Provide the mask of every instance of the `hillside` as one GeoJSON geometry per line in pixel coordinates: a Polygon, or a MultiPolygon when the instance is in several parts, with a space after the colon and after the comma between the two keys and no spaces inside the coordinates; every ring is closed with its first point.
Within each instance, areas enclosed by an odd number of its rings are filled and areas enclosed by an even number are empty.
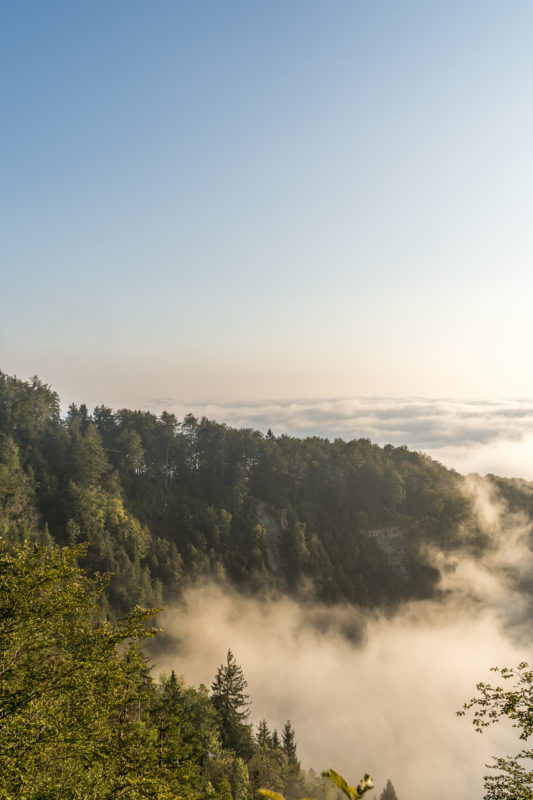
{"type": "MultiPolygon", "coordinates": [[[[30,383],[0,373],[0,533],[13,544],[27,537],[64,544],[87,543],[84,565],[90,572],[113,573],[107,594],[110,610],[120,614],[135,604],[163,606],[199,576],[211,576],[238,586],[242,591],[287,592],[330,603],[340,601],[375,606],[393,605],[410,598],[429,596],[435,591],[438,573],[423,560],[422,551],[430,544],[444,550],[467,547],[472,553],[487,544],[465,493],[464,478],[421,453],[402,447],[378,446],[365,439],[331,441],[316,437],[301,439],[229,426],[189,415],[179,422],[173,414],[97,407],[90,414],[86,407],[72,405],[62,418],[57,393],[35,377],[30,383]]],[[[524,482],[491,478],[510,506],[533,516],[532,486],[524,482]]]]}

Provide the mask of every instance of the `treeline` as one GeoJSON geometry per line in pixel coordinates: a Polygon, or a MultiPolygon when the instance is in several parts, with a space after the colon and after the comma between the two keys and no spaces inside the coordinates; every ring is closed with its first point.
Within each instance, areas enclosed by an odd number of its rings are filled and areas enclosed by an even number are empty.
{"type": "Polygon", "coordinates": [[[152,613],[138,608],[116,622],[104,621],[98,601],[103,582],[88,578],[77,565],[79,549],[42,546],[30,541],[11,549],[0,539],[0,800],[103,800],[114,798],[145,800],[258,800],[260,787],[284,793],[288,800],[295,800],[305,794],[321,800],[330,800],[334,793],[321,778],[302,772],[297,756],[294,730],[288,720],[280,738],[263,719],[255,731],[247,722],[248,704],[245,679],[230,650],[210,688],[189,686],[173,672],[154,681],[141,647],[142,640],[155,632],[146,627],[152,613]]]}
{"type": "Polygon", "coordinates": [[[326,602],[345,601],[376,606],[431,593],[437,575],[417,559],[419,542],[430,539],[444,548],[479,536],[459,475],[422,454],[400,447],[378,447],[365,438],[351,441],[291,437],[232,427],[188,414],[181,422],[172,414],[97,407],[90,413],[84,405],[72,405],[62,417],[57,394],[37,378],[27,382],[0,373],[0,533],[14,544],[36,535],[41,541],[63,545],[87,544],[83,565],[91,573],[112,573],[106,596],[110,612],[123,613],[134,604],[162,606],[187,582],[203,574],[230,581],[243,589],[286,589],[293,592],[310,585],[316,598],[326,602]],[[396,526],[402,531],[404,568],[399,571],[368,531],[396,526]],[[257,506],[264,503],[279,526],[280,565],[273,565],[257,506]]]}

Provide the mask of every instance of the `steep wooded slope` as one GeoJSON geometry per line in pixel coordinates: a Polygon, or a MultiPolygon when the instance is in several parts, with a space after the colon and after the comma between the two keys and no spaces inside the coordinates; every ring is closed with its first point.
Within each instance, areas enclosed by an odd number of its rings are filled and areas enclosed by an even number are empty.
{"type": "MultiPolygon", "coordinates": [[[[37,378],[27,382],[0,373],[0,533],[14,543],[30,536],[63,544],[87,542],[85,565],[92,572],[113,572],[107,600],[115,611],[124,611],[136,602],[161,606],[199,575],[211,575],[249,590],[304,592],[326,602],[345,601],[370,605],[398,603],[407,598],[432,594],[437,574],[419,555],[421,542],[446,549],[467,545],[472,549],[484,547],[484,540],[464,491],[464,478],[421,453],[390,446],[382,448],[365,439],[331,441],[317,437],[300,439],[235,428],[189,415],[181,422],[166,411],[158,417],[148,412],[96,407],[90,414],[85,406],[72,406],[62,418],[57,395],[37,378]],[[275,565],[273,559],[272,525],[278,525],[275,565]]],[[[531,486],[522,481],[512,485],[497,478],[513,500],[531,514],[531,486]]]]}

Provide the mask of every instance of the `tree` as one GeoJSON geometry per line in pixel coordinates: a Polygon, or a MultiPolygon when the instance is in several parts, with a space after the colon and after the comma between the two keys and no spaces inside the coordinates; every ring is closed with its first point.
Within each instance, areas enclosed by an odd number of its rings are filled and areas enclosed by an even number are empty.
{"type": "Polygon", "coordinates": [[[138,642],[151,633],[144,624],[152,613],[138,609],[116,623],[99,622],[97,600],[103,583],[88,579],[76,563],[81,550],[72,548],[42,547],[29,541],[13,551],[0,539],[0,799],[5,800],[49,800],[53,798],[94,800],[126,794],[132,800],[157,796],[169,800],[175,796],[166,780],[157,774],[151,730],[145,723],[142,713],[152,686],[138,642]]]}
{"type": "Polygon", "coordinates": [[[108,472],[110,467],[100,434],[93,423],[89,422],[83,434],[76,430],[72,431],[72,460],[70,473],[72,480],[83,485],[95,485],[99,483],[103,475],[108,472]]]}
{"type": "Polygon", "coordinates": [[[289,766],[299,769],[299,762],[296,756],[295,732],[291,724],[290,720],[287,720],[284,726],[282,734],[282,748],[287,757],[289,766]]]}
{"type": "Polygon", "coordinates": [[[380,800],[398,800],[396,792],[390,779],[388,778],[387,783],[380,796],[380,800]]]}
{"type": "Polygon", "coordinates": [[[250,725],[245,725],[244,721],[249,715],[249,699],[245,692],[247,684],[241,668],[236,661],[230,648],[227,653],[226,664],[220,665],[211,687],[212,693],[212,701],[217,713],[222,743],[225,748],[234,750],[238,754],[245,758],[249,758],[253,750],[253,739],[250,725]]]}
{"type": "Polygon", "coordinates": [[[304,777],[300,768],[300,764],[297,758],[296,751],[295,732],[290,721],[291,720],[287,720],[284,726],[282,734],[282,750],[286,757],[287,761],[284,784],[284,792],[289,800],[295,800],[301,796],[304,786],[304,777]]]}
{"type": "Polygon", "coordinates": [[[13,543],[20,541],[31,536],[36,533],[36,527],[37,517],[33,487],[27,476],[20,465],[18,449],[11,437],[0,433],[0,536],[13,543]]]}
{"type": "Polygon", "coordinates": [[[272,735],[270,732],[266,719],[262,719],[258,724],[257,729],[257,733],[256,737],[257,743],[261,748],[266,749],[270,749],[272,746],[272,735]]]}
{"type": "MultiPolygon", "coordinates": [[[[515,668],[491,668],[506,682],[513,682],[512,688],[506,690],[501,686],[494,687],[490,684],[478,683],[476,687],[480,694],[463,705],[463,709],[457,712],[460,716],[473,709],[472,722],[477,732],[481,732],[490,725],[498,722],[504,718],[511,720],[514,727],[520,730],[519,737],[520,742],[527,742],[533,732],[533,670],[526,662],[522,662],[515,668]]],[[[484,776],[485,800],[531,800],[533,796],[533,772],[531,765],[533,750],[531,746],[526,745],[514,756],[494,757],[494,764],[488,765],[491,769],[498,770],[498,774],[484,776]]]]}

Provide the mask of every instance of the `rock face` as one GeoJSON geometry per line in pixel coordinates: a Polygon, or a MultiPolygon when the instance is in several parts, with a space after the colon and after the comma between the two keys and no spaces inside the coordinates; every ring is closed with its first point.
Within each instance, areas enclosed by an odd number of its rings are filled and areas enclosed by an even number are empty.
{"type": "Polygon", "coordinates": [[[378,546],[386,555],[391,566],[400,577],[407,580],[409,576],[407,566],[409,560],[403,533],[399,527],[391,527],[389,528],[381,528],[364,531],[364,535],[373,539],[378,546]]]}
{"type": "Polygon", "coordinates": [[[269,513],[265,502],[259,502],[257,508],[258,519],[265,532],[265,540],[266,552],[269,566],[278,581],[280,588],[287,588],[287,583],[283,569],[283,561],[281,555],[281,543],[282,531],[280,526],[276,519],[269,513]]]}

